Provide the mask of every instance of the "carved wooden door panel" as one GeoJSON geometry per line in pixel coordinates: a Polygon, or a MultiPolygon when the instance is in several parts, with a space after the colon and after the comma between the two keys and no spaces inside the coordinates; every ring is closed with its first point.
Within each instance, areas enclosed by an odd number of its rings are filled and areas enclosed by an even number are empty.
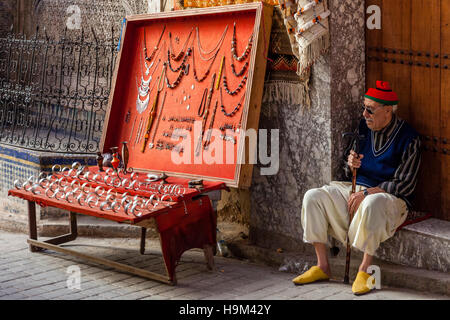
{"type": "Polygon", "coordinates": [[[433,213],[435,217],[450,221],[450,201],[448,195],[450,191],[450,128],[447,123],[450,115],[450,10],[450,0],[366,0],[366,7],[377,5],[381,10],[381,29],[366,29],[366,87],[373,87],[377,79],[391,82],[393,89],[398,92],[400,101],[398,115],[416,128],[422,137],[422,164],[416,194],[416,209],[433,213]]]}

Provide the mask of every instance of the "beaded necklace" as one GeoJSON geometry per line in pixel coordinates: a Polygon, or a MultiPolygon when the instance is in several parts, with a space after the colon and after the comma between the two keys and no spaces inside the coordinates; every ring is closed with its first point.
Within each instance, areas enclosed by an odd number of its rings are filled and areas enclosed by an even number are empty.
{"type": "Polygon", "coordinates": [[[173,68],[171,64],[171,57],[170,59],[171,54],[169,50],[168,51],[167,53],[168,55],[167,63],[169,67],[172,72],[177,72],[179,71],[186,66],[186,62],[192,51],[191,47],[190,49],[189,47],[184,57],[182,62],[178,68],[174,69],[173,68]]]}
{"type": "Polygon", "coordinates": [[[151,62],[155,54],[158,49],[159,45],[161,41],[166,28],[166,25],[164,25],[164,26],[158,41],[151,54],[149,58],[147,55],[146,38],[145,31],[145,27],[144,30],[144,51],[145,59],[149,62],[151,62]]]}
{"type": "Polygon", "coordinates": [[[183,57],[187,47],[188,43],[193,31],[193,26],[187,38],[185,43],[182,48],[182,49],[178,55],[175,55],[174,52],[172,41],[172,35],[170,31],[169,33],[169,46],[170,54],[169,56],[172,60],[177,61],[178,61],[183,57]]]}
{"type": "Polygon", "coordinates": [[[243,61],[249,54],[251,50],[253,41],[253,32],[251,35],[248,41],[246,48],[241,56],[238,57],[236,51],[237,51],[236,48],[237,43],[236,38],[236,23],[234,23],[233,30],[233,35],[231,43],[231,52],[235,60],[236,59],[238,61],[243,61]]]}
{"type": "Polygon", "coordinates": [[[223,75],[223,85],[225,89],[226,92],[230,95],[236,95],[242,89],[246,82],[248,78],[249,77],[245,76],[243,78],[236,89],[232,91],[230,91],[228,87],[227,80],[225,73],[223,75]]]}
{"type": "Polygon", "coordinates": [[[220,88],[221,106],[221,110],[225,116],[230,117],[234,116],[239,110],[242,105],[243,100],[245,96],[245,91],[241,98],[239,102],[230,113],[227,113],[225,110],[224,103],[223,105],[222,87],[220,88]]]}

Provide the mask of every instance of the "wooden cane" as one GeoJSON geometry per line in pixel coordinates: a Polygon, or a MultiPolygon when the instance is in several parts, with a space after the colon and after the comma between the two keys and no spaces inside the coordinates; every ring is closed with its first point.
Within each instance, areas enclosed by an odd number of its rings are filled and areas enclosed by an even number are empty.
{"type": "MultiPolygon", "coordinates": [[[[347,230],[347,238],[346,259],[346,264],[345,269],[344,282],[345,284],[349,284],[349,272],[351,253],[351,247],[347,230]]],[[[357,169],[353,167],[352,174],[352,189],[351,194],[354,194],[356,191],[356,179],[357,169]]],[[[349,211],[349,215],[348,230],[349,230],[353,217],[353,213],[349,211]]]]}

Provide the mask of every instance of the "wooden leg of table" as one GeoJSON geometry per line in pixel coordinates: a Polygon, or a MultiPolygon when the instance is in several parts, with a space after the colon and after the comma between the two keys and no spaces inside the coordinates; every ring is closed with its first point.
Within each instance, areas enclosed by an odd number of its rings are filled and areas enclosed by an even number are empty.
{"type": "Polygon", "coordinates": [[[145,227],[141,227],[141,237],[140,250],[140,254],[144,255],[143,254],[145,253],[145,249],[146,233],[146,229],[145,227]]]}
{"type": "Polygon", "coordinates": [[[216,269],[214,261],[214,257],[213,246],[211,245],[205,245],[203,249],[206,262],[208,270],[210,270],[215,271],[216,269]]]}
{"type": "MultiPolygon", "coordinates": [[[[36,207],[35,202],[29,201],[28,202],[28,215],[29,235],[29,239],[36,240],[37,240],[37,233],[36,212],[36,207]]],[[[41,250],[41,249],[30,244],[28,249],[32,252],[36,252],[41,250]]]]}
{"type": "Polygon", "coordinates": [[[69,216],[70,222],[70,233],[73,237],[73,241],[74,240],[76,239],[78,235],[77,228],[77,217],[75,212],[70,212],[69,216]]]}

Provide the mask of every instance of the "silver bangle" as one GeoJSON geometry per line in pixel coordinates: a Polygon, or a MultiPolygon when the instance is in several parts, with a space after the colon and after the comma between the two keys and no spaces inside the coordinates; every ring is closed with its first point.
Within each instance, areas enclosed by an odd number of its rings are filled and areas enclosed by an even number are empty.
{"type": "Polygon", "coordinates": [[[45,196],[49,198],[53,198],[54,197],[54,193],[55,193],[51,188],[47,188],[45,191],[45,196]],[[51,191],[52,193],[52,195],[49,195],[48,192],[51,191]]]}
{"type": "Polygon", "coordinates": [[[31,188],[31,192],[36,195],[40,194],[41,193],[40,191],[36,191],[36,189],[40,186],[37,184],[33,184],[31,188]]]}
{"type": "Polygon", "coordinates": [[[122,180],[121,185],[123,188],[128,189],[130,188],[130,182],[129,184],[128,182],[128,178],[127,180],[126,178],[122,180]],[[127,182],[128,184],[128,188],[126,185],[127,182]]]}
{"type": "Polygon", "coordinates": [[[43,189],[44,187],[44,189],[48,187],[50,183],[50,181],[45,178],[43,178],[39,180],[39,184],[43,189]]]}
{"type": "Polygon", "coordinates": [[[92,182],[92,178],[91,180],[90,177],[88,176],[93,174],[89,171],[88,171],[83,175],[86,181],[91,182],[92,182]]]}
{"type": "Polygon", "coordinates": [[[86,193],[90,192],[92,188],[90,184],[86,182],[87,183],[84,183],[81,187],[82,192],[86,193]],[[85,189],[88,185],[89,187],[89,191],[85,191],[85,189]]]}
{"type": "Polygon", "coordinates": [[[73,191],[66,193],[65,198],[65,199],[68,203],[72,203],[75,198],[75,195],[73,191]],[[72,196],[72,200],[69,200],[70,196],[72,196]]]}
{"type": "Polygon", "coordinates": [[[118,209],[120,209],[120,204],[119,204],[115,201],[114,200],[111,204],[111,209],[113,212],[117,212],[118,209]]]}
{"type": "Polygon", "coordinates": [[[115,172],[114,171],[112,168],[107,168],[105,172],[106,176],[113,176],[115,172]]]}
{"type": "Polygon", "coordinates": [[[22,184],[19,179],[16,179],[13,184],[15,188],[19,190],[23,188],[22,184]]]}
{"type": "Polygon", "coordinates": [[[61,166],[58,164],[54,164],[56,165],[52,166],[52,173],[55,174],[56,174],[57,170],[59,173],[61,170],[61,166]]]}
{"type": "Polygon", "coordinates": [[[101,196],[105,193],[105,191],[104,187],[100,186],[97,186],[94,191],[96,194],[96,195],[100,197],[101,196]],[[100,192],[101,190],[101,194],[100,192]]]}
{"type": "Polygon", "coordinates": [[[128,210],[131,204],[131,202],[128,202],[128,203],[124,205],[124,210],[125,214],[129,215],[128,214],[128,210]]]}
{"type": "Polygon", "coordinates": [[[137,172],[133,172],[130,177],[131,180],[138,180],[139,174],[137,172]]]}
{"type": "Polygon", "coordinates": [[[68,182],[67,177],[63,176],[64,177],[59,178],[57,181],[59,185],[60,186],[62,187],[68,184],[68,182]],[[64,185],[63,183],[64,181],[64,185]]]}
{"type": "Polygon", "coordinates": [[[74,177],[76,173],[76,170],[72,168],[70,169],[69,170],[67,176],[70,177],[74,177]],[[71,175],[74,174],[73,176],[71,175]]]}
{"type": "Polygon", "coordinates": [[[72,166],[72,169],[76,170],[81,167],[81,163],[77,162],[73,162],[71,168],[72,166]]]}
{"type": "MultiPolygon", "coordinates": [[[[90,203],[94,200],[94,196],[91,196],[86,199],[86,204],[91,208],[93,208],[90,203]]],[[[94,206],[97,206],[98,204],[98,199],[99,198],[95,199],[95,203],[94,206]]]]}
{"type": "Polygon", "coordinates": [[[63,167],[61,170],[61,174],[62,176],[66,176],[66,177],[70,175],[64,173],[67,172],[65,171],[69,172],[69,168],[67,167],[63,167]]]}
{"type": "Polygon", "coordinates": [[[110,210],[112,208],[109,206],[109,202],[108,201],[104,201],[100,203],[100,205],[99,209],[102,211],[104,211],[106,208],[106,210],[110,210]],[[104,208],[105,204],[108,207],[104,208]]]}
{"type": "Polygon", "coordinates": [[[122,200],[120,202],[120,203],[122,206],[126,206],[124,204],[125,202],[128,203],[132,202],[128,199],[128,196],[122,197],[122,200]]]}
{"type": "Polygon", "coordinates": [[[112,179],[110,180],[112,181],[113,178],[111,176],[107,175],[105,175],[103,179],[105,184],[108,186],[112,186],[112,183],[110,183],[112,182],[108,183],[108,179],[112,179]]]}
{"type": "Polygon", "coordinates": [[[120,179],[119,181],[118,177],[113,177],[111,181],[111,185],[116,188],[119,188],[121,184],[120,179]],[[119,182],[118,183],[116,186],[115,181],[119,182]]]}
{"type": "Polygon", "coordinates": [[[70,184],[71,188],[74,189],[75,187],[76,184],[78,189],[79,187],[80,189],[81,185],[80,182],[78,181],[80,180],[73,180],[70,184]]]}
{"type": "Polygon", "coordinates": [[[55,198],[57,200],[61,200],[65,195],[63,191],[59,189],[57,189],[53,195],[52,198],[55,198]],[[59,195],[61,192],[62,196],[60,197],[58,197],[58,193],[59,195]]]}
{"type": "Polygon", "coordinates": [[[97,173],[98,174],[94,174],[92,179],[94,183],[95,182],[102,182],[101,179],[101,175],[97,173]]]}
{"type": "Polygon", "coordinates": [[[76,198],[78,202],[78,203],[80,206],[84,206],[86,203],[83,193],[82,193],[76,198]],[[84,204],[81,203],[81,200],[83,200],[84,204]]]}
{"type": "MultiPolygon", "coordinates": [[[[165,198],[166,196],[170,198],[170,202],[173,202],[173,200],[172,196],[171,196],[167,194],[166,194],[162,196],[160,200],[161,202],[166,201],[168,200],[164,200],[164,196],[165,198]]],[[[165,206],[170,207],[171,205],[170,203],[168,204],[163,203],[165,206]]]]}

